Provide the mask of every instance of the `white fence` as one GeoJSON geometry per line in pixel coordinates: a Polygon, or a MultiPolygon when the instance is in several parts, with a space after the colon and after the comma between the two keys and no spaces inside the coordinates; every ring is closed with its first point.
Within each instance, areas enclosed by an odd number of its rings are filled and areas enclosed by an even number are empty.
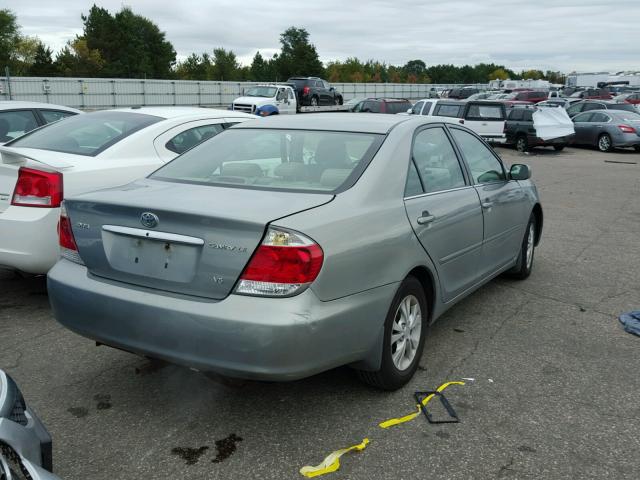
{"type": "MultiPolygon", "coordinates": [[[[32,101],[64,105],[88,110],[119,107],[172,105],[211,106],[229,106],[235,98],[241,95],[244,89],[257,83],[247,82],[189,81],[83,78],[61,78],[11,77],[10,80],[0,77],[0,100],[13,100],[32,101]]],[[[342,93],[345,101],[359,97],[373,97],[404,98],[415,100],[428,96],[429,91],[436,88],[451,88],[461,85],[427,84],[359,83],[336,83],[332,86],[342,93]]],[[[475,85],[483,88],[487,85],[475,85]]]]}

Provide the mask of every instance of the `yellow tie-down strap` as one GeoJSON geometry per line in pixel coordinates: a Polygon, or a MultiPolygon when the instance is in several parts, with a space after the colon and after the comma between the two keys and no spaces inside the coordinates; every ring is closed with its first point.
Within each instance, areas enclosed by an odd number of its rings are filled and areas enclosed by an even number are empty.
{"type": "MultiPolygon", "coordinates": [[[[300,473],[307,478],[311,478],[333,472],[337,471],[340,467],[340,458],[345,454],[352,451],[363,451],[369,443],[369,439],[365,438],[360,444],[355,445],[332,452],[317,466],[305,466],[300,469],[300,473]]],[[[417,412],[412,413],[403,417],[388,420],[379,424],[379,427],[385,429],[389,427],[410,421],[419,415],[421,411],[421,405],[417,403],[417,412]]],[[[440,393],[450,385],[465,385],[465,382],[456,381],[441,384],[435,391],[440,393]]],[[[426,406],[429,401],[436,395],[432,393],[421,401],[422,406],[426,406]]]]}
{"type": "Polygon", "coordinates": [[[340,466],[340,457],[351,451],[360,451],[364,450],[369,442],[369,438],[365,438],[360,444],[338,450],[331,453],[317,466],[305,466],[300,469],[300,473],[307,478],[311,478],[333,472],[338,470],[340,466]]]}
{"type": "MultiPolygon", "coordinates": [[[[416,405],[417,411],[402,417],[390,419],[380,423],[379,426],[384,429],[413,420],[420,415],[422,407],[426,407],[427,403],[436,395],[432,393],[423,399],[421,402],[422,405],[418,404],[416,405]]],[[[452,385],[465,385],[465,382],[454,381],[452,382],[447,382],[439,386],[436,390],[437,393],[441,392],[449,386],[452,385]]]]}

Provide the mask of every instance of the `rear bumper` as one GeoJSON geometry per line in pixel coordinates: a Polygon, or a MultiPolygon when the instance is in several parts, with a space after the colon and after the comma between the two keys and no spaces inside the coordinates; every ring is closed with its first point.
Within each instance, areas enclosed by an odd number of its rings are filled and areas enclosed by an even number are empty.
{"type": "Polygon", "coordinates": [[[55,263],[59,254],[57,235],[57,224],[59,216],[59,208],[41,208],[10,206],[0,214],[0,266],[33,274],[45,274],[55,263]]]}
{"type": "Polygon", "coordinates": [[[575,135],[571,135],[567,136],[561,137],[545,140],[535,136],[528,136],[529,145],[534,146],[548,146],[567,145],[571,145],[574,141],[575,135]]]}
{"type": "Polygon", "coordinates": [[[87,273],[86,267],[62,259],[48,274],[49,297],[55,317],[64,326],[88,338],[138,354],[157,358],[205,371],[213,371],[233,377],[269,380],[295,380],[338,366],[362,360],[375,348],[383,328],[385,316],[397,287],[396,283],[328,302],[321,302],[310,288],[298,296],[287,298],[262,298],[234,295],[217,302],[170,294],[97,278],[87,273]]]}
{"type": "Polygon", "coordinates": [[[629,133],[622,133],[612,138],[613,146],[616,147],[634,147],[640,145],[640,138],[637,134],[629,133]]]}

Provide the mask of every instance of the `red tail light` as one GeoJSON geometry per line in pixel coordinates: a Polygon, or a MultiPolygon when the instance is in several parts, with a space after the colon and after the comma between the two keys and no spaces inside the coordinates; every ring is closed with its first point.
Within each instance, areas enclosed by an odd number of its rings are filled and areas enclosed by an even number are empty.
{"type": "Polygon", "coordinates": [[[309,86],[305,86],[304,88],[303,86],[303,95],[308,95],[310,92],[310,88],[309,86]]]}
{"type": "Polygon", "coordinates": [[[65,209],[64,204],[61,205],[60,216],[58,226],[58,231],[60,250],[61,256],[77,263],[83,264],[78,253],[77,245],[74,237],[70,220],[65,209]]]}
{"type": "Polygon", "coordinates": [[[617,126],[619,127],[619,128],[622,132],[627,133],[636,133],[636,129],[628,125],[622,124],[617,126]]]}
{"type": "Polygon", "coordinates": [[[59,207],[63,197],[63,178],[61,173],[55,172],[47,172],[30,168],[20,167],[18,174],[18,179],[14,191],[11,204],[15,206],[25,206],[45,208],[59,207]]]}
{"type": "Polygon", "coordinates": [[[236,288],[236,293],[264,296],[288,296],[298,293],[316,279],[322,266],[324,255],[320,246],[312,240],[299,233],[270,227],[264,240],[254,253],[248,264],[241,275],[239,284],[236,288]]]}

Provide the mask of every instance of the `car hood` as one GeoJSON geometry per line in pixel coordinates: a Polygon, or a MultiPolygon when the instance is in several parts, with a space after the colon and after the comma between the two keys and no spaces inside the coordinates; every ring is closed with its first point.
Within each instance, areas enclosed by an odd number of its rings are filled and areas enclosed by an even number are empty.
{"type": "Polygon", "coordinates": [[[270,101],[275,102],[275,99],[271,97],[263,97],[243,96],[245,97],[240,97],[235,99],[233,103],[249,103],[249,104],[265,102],[270,101]]]}

